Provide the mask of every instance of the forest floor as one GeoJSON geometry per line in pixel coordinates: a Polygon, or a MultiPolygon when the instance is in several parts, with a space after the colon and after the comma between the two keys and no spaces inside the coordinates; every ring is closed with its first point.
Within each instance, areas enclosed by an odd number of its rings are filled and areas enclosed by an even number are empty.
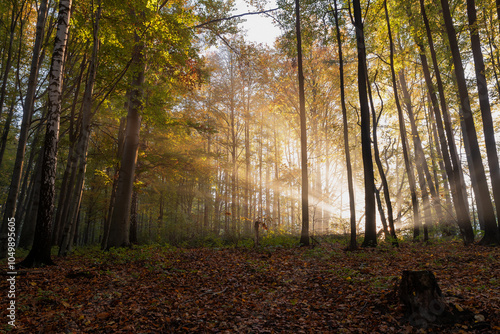
{"type": "Polygon", "coordinates": [[[337,244],[324,243],[314,248],[295,248],[267,247],[256,250],[247,248],[208,248],[186,249],[152,245],[103,253],[97,249],[85,249],[65,258],[54,257],[56,266],[29,270],[16,277],[16,328],[8,326],[7,297],[8,286],[5,277],[0,283],[2,294],[0,332],[9,331],[23,333],[323,333],[500,333],[500,248],[474,246],[466,247],[454,241],[431,245],[403,243],[399,249],[381,245],[374,249],[346,252],[337,244]],[[403,308],[396,296],[395,288],[403,270],[432,270],[447,301],[458,309],[472,311],[473,320],[440,328],[423,322],[421,327],[404,319],[403,308]]]}

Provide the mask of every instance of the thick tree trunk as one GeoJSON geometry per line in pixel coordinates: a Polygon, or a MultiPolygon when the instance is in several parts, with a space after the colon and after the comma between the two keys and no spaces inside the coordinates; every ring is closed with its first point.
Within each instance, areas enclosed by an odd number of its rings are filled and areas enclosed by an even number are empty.
{"type": "Polygon", "coordinates": [[[28,134],[32,116],[37,84],[39,68],[42,61],[40,53],[44,35],[44,31],[47,15],[47,6],[48,0],[41,0],[36,28],[35,41],[32,54],[32,58],[28,83],[28,87],[23,107],[23,116],[21,124],[21,128],[18,137],[18,144],[9,191],[4,211],[4,216],[2,222],[0,237],[0,258],[4,258],[7,250],[5,241],[7,237],[7,223],[9,218],[14,217],[21,177],[23,170],[23,165],[28,134]]]}
{"type": "Polygon", "coordinates": [[[59,133],[61,106],[61,98],[63,74],[65,56],[71,11],[71,6],[72,0],[61,0],[59,4],[59,10],[58,23],[52,60],[49,76],[48,97],[48,107],[47,124],[44,145],[44,155],[43,157],[40,194],[40,205],[38,210],[37,221],[35,229],[35,237],[31,251],[28,255],[19,265],[21,267],[29,267],[54,264],[51,258],[51,246],[52,226],[54,207],[56,173],[57,153],[59,133]]]}
{"type": "Polygon", "coordinates": [[[363,27],[361,8],[359,0],[353,0],[354,18],[356,31],[356,35],[358,56],[358,87],[360,103],[361,117],[361,135],[362,153],[364,174],[365,196],[365,238],[362,247],[371,247],[376,246],[377,242],[376,219],[375,210],[376,212],[374,173],[373,163],[371,149],[371,136],[370,113],[367,92],[367,78],[366,51],[363,27]]]}
{"type": "MultiPolygon", "coordinates": [[[[491,111],[486,77],[485,74],[485,66],[481,48],[478,23],[476,13],[475,0],[467,0],[467,10],[471,40],[471,45],[474,61],[479,100],[482,118],[483,130],[490,174],[494,201],[496,205],[496,216],[500,222],[500,170],[497,150],[496,147],[495,133],[491,111]]],[[[500,231],[497,227],[494,220],[489,219],[485,219],[485,234],[480,243],[485,244],[500,243],[500,231]]]]}
{"type": "Polygon", "coordinates": [[[137,71],[134,75],[132,83],[132,90],[129,103],[126,130],[125,140],[118,181],[114,208],[110,225],[109,235],[106,248],[130,246],[130,233],[130,209],[131,201],[139,144],[139,137],[141,121],[140,112],[142,108],[142,101],[144,78],[145,65],[144,50],[144,44],[136,34],[133,58],[133,64],[137,71]]]}
{"type": "Polygon", "coordinates": [[[297,54],[299,94],[300,127],[301,141],[301,167],[302,175],[301,173],[302,205],[302,227],[300,240],[300,244],[308,247],[310,243],[309,236],[309,188],[307,163],[308,159],[307,154],[307,129],[306,120],[305,97],[304,79],[302,59],[302,44],[301,31],[300,8],[300,0],[295,0],[296,31],[297,45],[297,54]]]}
{"type": "MultiPolygon", "coordinates": [[[[469,167],[471,174],[475,175],[476,181],[472,183],[476,198],[478,211],[481,210],[485,225],[492,226],[496,226],[496,219],[487,184],[485,172],[482,162],[481,152],[478,143],[472,112],[470,105],[467,86],[462,62],[455,31],[449,7],[448,0],[441,0],[443,15],[451,51],[452,55],[457,83],[460,99],[460,104],[463,121],[465,126],[464,141],[467,137],[470,146],[471,154],[471,163],[469,167]]],[[[460,226],[461,231],[465,238],[465,243],[472,243],[474,239],[472,228],[469,224],[469,226],[460,226]]],[[[495,241],[499,242],[497,237],[495,241]]]]}

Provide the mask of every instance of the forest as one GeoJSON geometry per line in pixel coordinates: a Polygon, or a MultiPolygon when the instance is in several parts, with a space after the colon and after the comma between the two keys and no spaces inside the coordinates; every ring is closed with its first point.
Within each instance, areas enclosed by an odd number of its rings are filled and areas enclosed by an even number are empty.
{"type": "Polygon", "coordinates": [[[120,0],[0,0],[0,241],[2,330],[24,333],[95,332],[117,333],[242,332],[408,333],[449,332],[491,333],[500,330],[500,167],[499,163],[500,107],[500,0],[275,0],[120,0]],[[268,17],[278,32],[273,45],[251,40],[241,23],[255,15],[268,17]]]}

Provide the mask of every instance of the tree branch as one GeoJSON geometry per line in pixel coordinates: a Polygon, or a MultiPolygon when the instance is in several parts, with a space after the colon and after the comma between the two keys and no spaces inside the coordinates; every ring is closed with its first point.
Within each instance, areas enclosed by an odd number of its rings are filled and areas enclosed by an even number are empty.
{"type": "Polygon", "coordinates": [[[250,15],[263,14],[264,14],[278,10],[279,8],[272,8],[274,9],[270,9],[256,12],[251,12],[240,14],[235,15],[228,17],[221,18],[208,21],[192,27],[193,28],[201,28],[207,25],[218,22],[223,21],[230,20],[232,19],[250,15]]]}

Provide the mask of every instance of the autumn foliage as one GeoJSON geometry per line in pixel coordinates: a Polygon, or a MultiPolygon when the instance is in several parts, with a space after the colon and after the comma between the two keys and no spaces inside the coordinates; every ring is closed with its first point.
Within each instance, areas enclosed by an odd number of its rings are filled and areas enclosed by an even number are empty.
{"type": "MultiPolygon", "coordinates": [[[[319,246],[314,248],[288,248],[263,245],[260,249],[241,248],[208,248],[186,249],[155,245],[116,250],[104,253],[96,249],[86,249],[67,257],[55,257],[58,265],[23,272],[17,277],[18,309],[15,332],[22,333],[272,333],[419,333],[431,332],[454,333],[491,333],[500,330],[500,256],[496,248],[475,246],[465,247],[458,243],[445,243],[433,245],[409,244],[403,243],[398,250],[383,245],[378,248],[352,252],[345,252],[341,245],[324,242],[319,246]],[[442,327],[408,321],[397,295],[396,288],[403,270],[430,270],[434,272],[446,302],[461,310],[471,312],[472,320],[442,327]]],[[[1,318],[6,319],[5,297],[1,302],[1,318]]],[[[6,291],[6,281],[2,278],[0,290],[6,291]]],[[[0,330],[12,330],[4,321],[0,330]]]]}

